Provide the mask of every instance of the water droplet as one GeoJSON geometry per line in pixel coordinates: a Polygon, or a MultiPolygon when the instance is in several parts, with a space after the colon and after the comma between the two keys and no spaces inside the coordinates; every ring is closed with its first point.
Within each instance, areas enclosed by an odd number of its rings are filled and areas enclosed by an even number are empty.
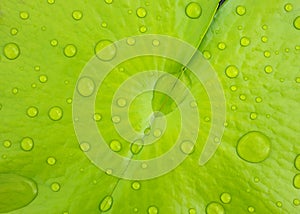
{"type": "Polygon", "coordinates": [[[74,10],[72,13],[72,15],[73,19],[77,21],[81,19],[82,19],[83,15],[81,11],[77,10],[74,10]]]}
{"type": "Polygon", "coordinates": [[[110,4],[114,3],[113,2],[113,0],[105,0],[105,3],[110,4]]]}
{"type": "Polygon", "coordinates": [[[256,97],[255,100],[257,103],[261,103],[262,102],[262,98],[260,97],[256,97]]]}
{"type": "Polygon", "coordinates": [[[58,40],[54,39],[50,41],[50,45],[54,47],[56,47],[58,44],[58,40]]]}
{"type": "Polygon", "coordinates": [[[296,17],[293,23],[295,28],[298,30],[300,30],[300,16],[299,16],[297,17],[296,17]]]}
{"type": "Polygon", "coordinates": [[[3,146],[6,148],[10,148],[12,144],[10,140],[6,140],[3,142],[3,146]]]}
{"type": "Polygon", "coordinates": [[[60,184],[57,182],[53,182],[50,187],[51,187],[51,190],[55,192],[58,192],[60,189],[60,184]]]}
{"type": "Polygon", "coordinates": [[[10,32],[12,36],[13,34],[13,36],[16,35],[18,33],[18,29],[16,28],[11,28],[10,32]]]}
{"type": "Polygon", "coordinates": [[[237,153],[240,158],[244,160],[252,163],[256,163],[261,162],[266,159],[269,155],[271,147],[271,143],[268,137],[262,133],[257,131],[251,131],[246,134],[239,139],[237,146],[237,153]]]}
{"type": "Polygon", "coordinates": [[[202,8],[201,7],[198,3],[194,2],[191,2],[186,6],[185,11],[186,15],[190,18],[192,19],[196,19],[200,17],[202,12],[202,8]]]}
{"type": "Polygon", "coordinates": [[[141,186],[140,182],[136,181],[134,181],[133,183],[132,181],[131,187],[135,190],[139,190],[141,186]]]}
{"type": "Polygon", "coordinates": [[[32,88],[36,88],[38,86],[34,83],[32,83],[31,86],[32,88]]]}
{"type": "Polygon", "coordinates": [[[261,180],[257,177],[255,177],[254,180],[255,183],[257,183],[261,180]]]}
{"type": "Polygon", "coordinates": [[[141,18],[144,18],[147,14],[147,12],[145,8],[141,7],[136,10],[136,15],[141,18]]]}
{"type": "Polygon", "coordinates": [[[299,206],[300,204],[300,200],[299,199],[295,199],[294,198],[293,203],[295,206],[299,206]]]}
{"type": "Polygon", "coordinates": [[[278,207],[282,207],[282,202],[278,201],[276,203],[277,208],[278,207]]]}
{"type": "Polygon", "coordinates": [[[194,143],[190,141],[183,141],[180,146],[181,151],[184,153],[188,155],[194,152],[195,148],[194,147],[194,143]]]}
{"type": "Polygon", "coordinates": [[[120,107],[124,107],[128,104],[127,103],[126,99],[122,98],[119,98],[117,101],[117,105],[120,107]]]}
{"type": "Polygon", "coordinates": [[[134,38],[130,37],[128,38],[127,39],[127,44],[131,46],[133,46],[135,43],[136,42],[134,38]]]}
{"type": "Polygon", "coordinates": [[[263,25],[262,28],[263,30],[267,30],[268,28],[268,26],[267,25],[263,25]]]}
{"type": "Polygon", "coordinates": [[[121,119],[119,116],[112,116],[112,118],[111,118],[113,123],[117,124],[120,123],[121,119]]]}
{"type": "Polygon", "coordinates": [[[86,152],[90,150],[90,144],[87,142],[82,142],[80,145],[80,149],[84,152],[86,152]]]}
{"type": "Polygon", "coordinates": [[[287,12],[291,12],[293,9],[293,5],[290,3],[288,3],[284,5],[284,10],[287,12]]]}
{"type": "Polygon", "coordinates": [[[142,139],[139,139],[135,141],[131,144],[130,148],[131,152],[131,153],[135,155],[139,154],[142,150],[144,146],[144,143],[142,139]]]}
{"type": "Polygon", "coordinates": [[[230,90],[234,92],[235,91],[237,91],[237,86],[236,85],[232,85],[231,87],[230,85],[230,90]]]}
{"type": "Polygon", "coordinates": [[[190,103],[190,107],[195,108],[198,106],[196,101],[191,101],[190,103]]]}
{"type": "Polygon", "coordinates": [[[103,28],[107,28],[107,26],[108,26],[106,22],[102,22],[101,25],[103,28]]]}
{"type": "Polygon", "coordinates": [[[232,105],[231,108],[232,111],[236,111],[237,110],[237,106],[236,105],[232,105]]]}
{"type": "Polygon", "coordinates": [[[267,59],[268,58],[271,56],[271,52],[269,51],[264,51],[264,55],[267,59]]]}
{"type": "Polygon", "coordinates": [[[300,174],[296,174],[294,177],[293,182],[294,187],[298,189],[300,189],[300,174]]]}
{"type": "Polygon", "coordinates": [[[99,205],[99,210],[103,212],[105,212],[109,210],[109,208],[110,210],[113,204],[113,200],[112,196],[108,195],[106,196],[102,199],[102,200],[99,205]]]}
{"type": "Polygon", "coordinates": [[[27,108],[27,116],[31,117],[32,118],[36,117],[37,116],[39,112],[38,108],[34,106],[29,106],[31,107],[27,108]]]}
{"type": "Polygon", "coordinates": [[[95,87],[94,81],[91,78],[87,77],[83,77],[81,78],[80,78],[77,84],[77,90],[79,94],[85,97],[89,97],[90,96],[94,93],[95,87]]]}
{"type": "Polygon", "coordinates": [[[19,57],[20,53],[20,51],[19,46],[15,43],[7,43],[4,47],[3,51],[4,55],[7,59],[13,60],[19,57]]]}
{"type": "Polygon", "coordinates": [[[194,208],[190,208],[189,210],[189,214],[196,214],[196,210],[194,208]]]}
{"type": "Polygon", "coordinates": [[[112,41],[108,40],[101,40],[95,45],[94,52],[99,59],[103,61],[108,61],[112,60],[115,56],[117,52],[117,49],[115,45],[112,41]],[[104,51],[100,51],[104,49],[106,50],[104,51]]]}
{"type": "Polygon", "coordinates": [[[48,163],[51,167],[52,166],[56,164],[56,159],[53,157],[48,157],[47,160],[47,165],[48,163]]]}
{"type": "Polygon", "coordinates": [[[49,78],[45,75],[40,75],[39,77],[39,81],[42,83],[46,83],[48,79],[49,78]]]}
{"type": "Polygon", "coordinates": [[[22,13],[21,11],[19,15],[21,19],[25,20],[29,18],[29,13],[25,11],[22,11],[22,13]]]}
{"type": "Polygon", "coordinates": [[[204,120],[205,122],[209,122],[210,121],[210,117],[205,117],[204,120]]]}
{"type": "Polygon", "coordinates": [[[218,47],[217,45],[218,49],[223,50],[226,48],[226,44],[223,42],[218,43],[218,47]]]}
{"type": "Polygon", "coordinates": [[[300,154],[298,155],[297,155],[294,161],[294,165],[297,170],[300,170],[300,154]]]}
{"type": "Polygon", "coordinates": [[[211,53],[209,51],[205,51],[204,50],[203,55],[205,59],[210,59],[211,57],[211,53]]]}
{"type": "Polygon", "coordinates": [[[268,42],[268,37],[264,36],[262,36],[261,39],[261,41],[265,43],[268,42]]]}
{"type": "Polygon", "coordinates": [[[38,193],[37,185],[36,184],[34,180],[19,175],[13,174],[0,174],[0,191],[1,189],[0,199],[1,203],[0,204],[0,213],[10,213],[15,210],[26,206],[32,202],[36,197],[38,193]]]}
{"type": "Polygon", "coordinates": [[[229,193],[225,192],[221,194],[220,199],[224,204],[229,204],[231,201],[231,195],[229,193]]]}
{"type": "Polygon", "coordinates": [[[18,87],[17,89],[16,87],[12,89],[12,93],[15,95],[19,92],[18,87]]]}
{"type": "Polygon", "coordinates": [[[239,96],[240,100],[245,101],[247,99],[246,95],[242,94],[239,96]]]}
{"type": "Polygon", "coordinates": [[[34,146],[34,142],[32,138],[28,137],[24,137],[21,141],[20,145],[22,150],[26,151],[30,151],[32,150],[34,146]]]}
{"type": "Polygon", "coordinates": [[[55,107],[51,107],[49,110],[48,115],[51,120],[56,121],[60,120],[63,116],[63,112],[62,108],[58,107],[59,106],[53,106],[55,107]]]}
{"type": "Polygon", "coordinates": [[[159,212],[158,208],[155,206],[150,206],[147,211],[148,211],[148,214],[158,214],[159,212]]]}
{"type": "Polygon", "coordinates": [[[264,71],[268,74],[272,73],[273,71],[273,69],[271,65],[267,65],[266,67],[265,65],[264,71]]]}
{"type": "Polygon", "coordinates": [[[155,129],[153,133],[153,136],[157,138],[159,138],[162,134],[161,130],[159,129],[155,129]]]}
{"type": "Polygon", "coordinates": [[[235,78],[239,75],[239,71],[237,67],[234,65],[230,65],[226,68],[225,72],[226,76],[230,78],[235,78]]]}
{"type": "Polygon", "coordinates": [[[255,112],[251,112],[250,115],[250,119],[253,120],[257,119],[257,113],[255,112]]]}
{"type": "Polygon", "coordinates": [[[225,212],[224,208],[220,203],[216,202],[213,202],[209,203],[206,207],[206,213],[209,214],[225,214],[225,212]]]}
{"type": "Polygon", "coordinates": [[[155,40],[152,41],[152,45],[156,47],[158,47],[160,45],[160,41],[155,39],[155,40]]]}
{"type": "Polygon", "coordinates": [[[121,151],[122,147],[122,144],[117,140],[112,140],[110,143],[110,147],[112,151],[118,152],[121,151]]]}
{"type": "Polygon", "coordinates": [[[147,27],[145,26],[141,26],[139,29],[139,30],[141,33],[145,33],[147,31],[147,27]]]}
{"type": "Polygon", "coordinates": [[[67,98],[66,101],[67,104],[71,104],[72,102],[72,98],[67,98]]]}
{"type": "Polygon", "coordinates": [[[250,43],[250,39],[246,37],[242,37],[240,41],[241,46],[245,47],[249,45],[250,43]]]}
{"type": "Polygon", "coordinates": [[[70,58],[75,56],[77,52],[77,50],[76,46],[72,44],[69,44],[64,47],[64,51],[63,51],[65,56],[70,58]]]}
{"type": "Polygon", "coordinates": [[[240,16],[242,16],[246,14],[246,8],[243,6],[237,6],[236,9],[236,13],[240,16]]]}
{"type": "Polygon", "coordinates": [[[93,119],[97,122],[101,121],[102,117],[102,115],[98,113],[95,113],[93,119]]]}
{"type": "Polygon", "coordinates": [[[255,210],[255,208],[251,206],[249,206],[247,210],[249,211],[247,212],[253,213],[255,210]]]}
{"type": "Polygon", "coordinates": [[[50,4],[54,4],[55,2],[55,0],[48,0],[46,1],[50,4]]]}

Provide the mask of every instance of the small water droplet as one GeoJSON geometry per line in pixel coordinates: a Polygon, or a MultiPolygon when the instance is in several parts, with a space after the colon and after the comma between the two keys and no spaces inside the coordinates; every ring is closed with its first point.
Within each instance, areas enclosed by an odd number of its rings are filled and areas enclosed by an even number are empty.
{"type": "Polygon", "coordinates": [[[127,103],[126,99],[122,98],[119,98],[117,101],[117,105],[120,107],[124,107],[128,104],[127,103]]]}
{"type": "Polygon", "coordinates": [[[255,99],[256,103],[261,103],[262,102],[262,98],[260,97],[256,97],[255,99]]]}
{"type": "Polygon", "coordinates": [[[236,13],[240,16],[242,16],[246,14],[246,8],[245,7],[240,5],[241,6],[237,6],[236,9],[236,13]]]}
{"type": "Polygon", "coordinates": [[[249,211],[247,212],[253,213],[255,210],[255,208],[251,206],[249,206],[247,210],[249,211]]]}
{"type": "Polygon", "coordinates": [[[204,120],[205,122],[209,122],[210,121],[210,117],[205,117],[204,120]]]}
{"type": "Polygon", "coordinates": [[[50,4],[54,4],[55,2],[55,0],[48,0],[46,1],[50,4]]]}
{"type": "Polygon", "coordinates": [[[295,199],[294,198],[293,203],[295,206],[299,206],[300,204],[300,200],[299,199],[295,199]]]}
{"type": "Polygon", "coordinates": [[[93,119],[97,122],[101,121],[102,117],[102,115],[98,113],[95,113],[93,117],[93,119]]]}
{"type": "Polygon", "coordinates": [[[27,108],[27,116],[33,118],[37,116],[39,112],[38,108],[34,106],[29,106],[31,107],[27,108]]]}
{"type": "Polygon", "coordinates": [[[224,208],[220,203],[216,202],[213,202],[209,203],[206,207],[206,213],[209,214],[225,214],[225,212],[224,208]]]}
{"type": "Polygon", "coordinates": [[[268,28],[268,26],[267,25],[263,25],[262,28],[263,30],[267,30],[268,28]]]}
{"type": "Polygon", "coordinates": [[[13,60],[19,57],[20,53],[20,49],[18,45],[16,43],[12,43],[11,41],[11,43],[7,43],[4,47],[3,52],[5,57],[10,60],[13,60]]]}
{"type": "Polygon", "coordinates": [[[73,19],[77,21],[81,19],[82,19],[83,15],[81,11],[77,10],[74,10],[72,13],[72,15],[73,19]]]}
{"type": "Polygon", "coordinates": [[[239,74],[239,69],[234,65],[230,65],[225,69],[225,73],[228,78],[236,78],[239,74]]]}
{"type": "Polygon", "coordinates": [[[232,85],[231,87],[230,85],[230,90],[234,92],[237,91],[237,86],[236,85],[232,85]]]}
{"type": "Polygon", "coordinates": [[[113,200],[112,196],[108,195],[106,196],[102,199],[102,200],[99,205],[99,210],[103,212],[105,212],[111,209],[111,208],[113,204],[113,200]]]}
{"type": "Polygon", "coordinates": [[[12,92],[15,96],[19,91],[19,89],[15,87],[15,88],[12,89],[12,92]]]}
{"type": "Polygon", "coordinates": [[[130,37],[128,38],[127,39],[127,44],[131,46],[133,46],[135,43],[136,42],[134,38],[130,37]]]}
{"type": "Polygon", "coordinates": [[[80,149],[84,152],[86,152],[90,150],[90,144],[87,142],[84,142],[80,143],[80,149]]]}
{"type": "Polygon", "coordinates": [[[29,13],[25,11],[23,11],[19,13],[20,18],[24,20],[28,19],[29,17],[29,13]]]}
{"type": "Polygon", "coordinates": [[[237,153],[240,158],[248,162],[255,163],[261,162],[263,161],[269,156],[271,148],[271,143],[268,137],[262,133],[257,131],[251,131],[242,136],[239,140],[237,146],[237,153]]]}
{"type": "Polygon", "coordinates": [[[203,55],[205,59],[210,59],[211,57],[211,53],[208,51],[203,51],[203,55]]]}
{"type": "Polygon", "coordinates": [[[67,104],[71,104],[72,102],[72,98],[67,98],[66,101],[67,104]]]}
{"type": "Polygon", "coordinates": [[[282,202],[278,201],[277,200],[276,205],[277,207],[281,208],[282,206],[282,202]]]}
{"type": "Polygon", "coordinates": [[[240,100],[245,101],[247,99],[246,95],[242,94],[239,96],[240,100]]]}
{"type": "Polygon", "coordinates": [[[136,15],[140,18],[144,18],[147,14],[147,12],[145,8],[141,7],[136,10],[136,15]]]}
{"type": "Polygon", "coordinates": [[[293,5],[290,3],[288,3],[284,5],[284,10],[287,12],[291,12],[293,9],[293,5]]]}
{"type": "Polygon", "coordinates": [[[94,93],[95,87],[94,81],[91,78],[87,77],[83,77],[81,78],[80,78],[77,84],[77,90],[79,94],[85,97],[89,97],[90,96],[94,93]]]}
{"type": "Polygon", "coordinates": [[[70,58],[75,56],[77,52],[77,50],[76,46],[72,44],[69,44],[64,47],[64,51],[63,51],[65,56],[70,58]]]}
{"type": "Polygon", "coordinates": [[[122,144],[117,140],[112,140],[110,143],[110,147],[112,151],[118,152],[121,151],[122,147],[122,144]]]}
{"type": "Polygon", "coordinates": [[[261,180],[257,177],[255,177],[254,180],[255,183],[257,183],[261,180]]]}
{"type": "Polygon", "coordinates": [[[190,107],[195,108],[198,106],[196,101],[191,101],[190,103],[190,107]]]}
{"type": "Polygon", "coordinates": [[[271,56],[271,52],[269,51],[264,51],[264,55],[267,59],[268,58],[271,56]]]}
{"type": "Polygon", "coordinates": [[[218,43],[218,47],[217,45],[218,49],[223,50],[226,48],[226,44],[223,42],[218,43]]]}
{"type": "Polygon", "coordinates": [[[159,212],[158,208],[157,207],[152,205],[152,206],[149,207],[147,211],[148,211],[148,214],[158,214],[159,212]]]}
{"type": "Polygon", "coordinates": [[[46,83],[48,79],[49,78],[45,75],[40,75],[39,77],[39,81],[42,83],[46,83]]]}
{"type": "Polygon", "coordinates": [[[54,39],[50,41],[50,45],[54,47],[56,47],[58,44],[58,40],[54,39]]]}
{"type": "Polygon", "coordinates": [[[231,195],[229,193],[225,192],[221,194],[220,199],[224,204],[229,204],[231,201],[231,195]]]}
{"type": "Polygon", "coordinates": [[[101,25],[103,28],[107,28],[108,24],[106,22],[102,22],[101,25]]]}
{"type": "Polygon", "coordinates": [[[30,151],[32,150],[34,146],[34,142],[32,138],[28,137],[24,137],[21,141],[20,145],[22,150],[26,151],[30,151]]]}
{"type": "Polygon", "coordinates": [[[268,37],[264,36],[262,36],[261,39],[261,41],[265,43],[268,42],[268,37]]]}
{"type": "Polygon", "coordinates": [[[106,2],[104,3],[111,4],[113,3],[113,0],[103,0],[106,2]]]}
{"type": "Polygon", "coordinates": [[[240,41],[241,46],[246,47],[247,45],[248,47],[250,43],[250,39],[246,37],[242,37],[240,41]]]}
{"type": "Polygon", "coordinates": [[[112,116],[112,118],[111,118],[113,123],[117,124],[120,123],[121,119],[119,116],[112,116]]]}
{"type": "Polygon", "coordinates": [[[236,111],[237,110],[237,106],[236,105],[232,105],[231,108],[232,111],[236,111]]]}
{"type": "Polygon", "coordinates": [[[134,181],[133,183],[132,181],[131,187],[135,190],[139,190],[141,186],[140,182],[136,181],[134,181]]]}
{"type": "Polygon", "coordinates": [[[200,3],[195,2],[191,2],[186,6],[185,11],[186,15],[190,18],[192,19],[196,19],[200,17],[202,12],[202,9],[200,5],[198,4],[200,3]]]}
{"type": "Polygon", "coordinates": [[[255,112],[251,112],[250,115],[250,119],[253,120],[257,119],[257,113],[255,112]]]}
{"type": "Polygon", "coordinates": [[[195,148],[194,147],[194,143],[190,141],[183,141],[180,146],[180,148],[183,153],[188,155],[194,152],[195,148]]]}
{"type": "Polygon", "coordinates": [[[139,29],[139,30],[141,33],[145,33],[147,31],[147,27],[145,26],[141,26],[139,29]]]}
{"type": "Polygon", "coordinates": [[[153,133],[153,136],[157,138],[159,138],[162,134],[161,130],[159,129],[155,129],[153,133]]]}
{"type": "Polygon", "coordinates": [[[160,45],[160,41],[155,39],[152,41],[152,45],[155,47],[158,47],[160,45]]]}
{"type": "Polygon", "coordinates": [[[266,67],[265,65],[264,71],[268,74],[272,73],[273,71],[273,69],[271,65],[267,65],[266,67]]]}
{"type": "Polygon", "coordinates": [[[115,45],[112,41],[108,40],[101,40],[95,45],[94,52],[95,54],[100,60],[105,61],[109,61],[113,59],[116,55],[117,51],[117,49],[115,45]],[[103,51],[101,50],[106,49],[103,51]]]}
{"type": "Polygon", "coordinates": [[[136,140],[131,144],[130,149],[131,153],[135,155],[139,154],[142,150],[144,146],[144,141],[141,139],[137,139],[139,140],[136,140]]]}
{"type": "Polygon", "coordinates": [[[300,174],[296,174],[294,177],[293,182],[294,187],[298,189],[300,189],[300,174]]]}
{"type": "Polygon", "coordinates": [[[47,162],[48,165],[52,166],[56,164],[56,159],[55,158],[51,156],[52,157],[48,157],[46,162],[47,162]]]}
{"type": "Polygon", "coordinates": [[[6,140],[4,141],[3,142],[3,146],[6,148],[10,148],[12,144],[10,140],[6,140]]]}
{"type": "Polygon", "coordinates": [[[53,182],[50,187],[52,191],[57,192],[60,190],[60,184],[57,182],[53,182]]]}
{"type": "Polygon", "coordinates": [[[192,208],[189,209],[189,214],[196,214],[196,209],[192,208]]]}
{"type": "Polygon", "coordinates": [[[295,18],[293,23],[294,27],[298,30],[300,30],[300,16],[299,16],[295,18]]]}
{"type": "Polygon", "coordinates": [[[60,120],[63,116],[63,112],[62,108],[61,108],[57,106],[53,106],[55,107],[51,107],[48,112],[48,115],[51,120],[56,121],[60,120]]]}
{"type": "Polygon", "coordinates": [[[17,35],[18,31],[18,29],[16,28],[11,28],[11,29],[10,31],[11,35],[15,36],[13,35],[17,35]]]}

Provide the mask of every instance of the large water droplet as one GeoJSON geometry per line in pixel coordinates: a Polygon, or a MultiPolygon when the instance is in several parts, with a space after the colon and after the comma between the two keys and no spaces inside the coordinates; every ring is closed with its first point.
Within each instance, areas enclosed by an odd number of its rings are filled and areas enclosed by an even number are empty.
{"type": "Polygon", "coordinates": [[[105,212],[109,210],[109,208],[110,210],[113,204],[113,200],[112,196],[108,195],[107,196],[106,195],[100,203],[99,206],[99,210],[103,212],[105,212]]]}
{"type": "Polygon", "coordinates": [[[268,137],[262,133],[257,131],[251,131],[253,132],[249,132],[240,138],[237,145],[237,153],[239,157],[246,161],[253,163],[257,163],[262,161],[266,159],[269,155],[271,147],[271,143],[268,137]]]}
{"type": "Polygon", "coordinates": [[[293,23],[294,27],[298,30],[300,30],[300,16],[299,16],[295,18],[293,23]]]}
{"type": "Polygon", "coordinates": [[[3,50],[4,56],[8,59],[13,60],[19,57],[20,53],[20,51],[19,46],[15,43],[9,43],[5,45],[3,50]]]}
{"type": "Polygon", "coordinates": [[[300,200],[299,199],[295,199],[294,198],[293,203],[295,206],[299,206],[300,204],[300,200]]]}
{"type": "Polygon", "coordinates": [[[7,213],[12,211],[26,206],[34,200],[37,195],[38,191],[36,183],[31,179],[19,175],[13,174],[0,174],[0,213],[7,213]]]}
{"type": "Polygon", "coordinates": [[[195,19],[199,18],[202,12],[202,8],[201,7],[198,3],[194,2],[191,2],[186,6],[185,11],[186,15],[190,18],[195,19]]]}
{"type": "Polygon", "coordinates": [[[287,12],[291,12],[293,9],[293,5],[290,3],[288,3],[284,5],[284,10],[287,12]]]}
{"type": "Polygon", "coordinates": [[[209,214],[225,214],[225,212],[224,208],[220,203],[216,202],[212,202],[208,204],[206,208],[206,213],[209,214]]]}
{"type": "Polygon", "coordinates": [[[37,116],[39,112],[37,107],[33,106],[30,106],[27,110],[27,116],[33,118],[37,116]]]}
{"type": "Polygon", "coordinates": [[[64,54],[65,56],[70,58],[75,56],[77,52],[77,50],[76,46],[72,44],[69,44],[65,46],[64,49],[64,54]]]}
{"type": "Polygon", "coordinates": [[[294,177],[293,182],[294,187],[298,189],[300,189],[300,174],[296,174],[294,177]]]}
{"type": "Polygon", "coordinates": [[[189,209],[189,214],[196,214],[196,209],[192,208],[189,209]]]}
{"type": "Polygon", "coordinates": [[[158,214],[159,212],[158,208],[155,206],[150,206],[147,211],[148,211],[148,214],[158,214]]]}
{"type": "Polygon", "coordinates": [[[183,153],[188,155],[189,154],[193,153],[194,151],[194,144],[190,141],[183,141],[181,144],[180,148],[183,153]]]}
{"type": "Polygon", "coordinates": [[[91,96],[94,93],[95,87],[94,81],[91,78],[87,77],[84,77],[80,78],[77,84],[77,90],[79,94],[85,97],[91,96]]]}
{"type": "Polygon", "coordinates": [[[51,108],[50,107],[48,114],[49,118],[52,120],[56,121],[60,120],[63,116],[63,111],[60,107],[56,106],[55,106],[51,108]]]}
{"type": "Polygon", "coordinates": [[[300,170],[300,154],[296,156],[294,163],[295,168],[298,170],[300,170]]]}
{"type": "Polygon", "coordinates": [[[230,65],[226,68],[225,72],[226,76],[230,78],[236,78],[238,76],[239,72],[238,68],[234,65],[230,65]]]}
{"type": "Polygon", "coordinates": [[[122,144],[117,140],[112,140],[110,143],[110,147],[112,151],[118,152],[121,151],[122,147],[122,144]]]}
{"type": "Polygon", "coordinates": [[[20,145],[22,150],[26,151],[30,151],[32,150],[34,146],[34,142],[32,138],[28,137],[24,137],[21,141],[20,145]]]}
{"type": "Polygon", "coordinates": [[[141,18],[144,18],[147,14],[147,12],[145,8],[141,7],[137,9],[136,12],[137,16],[141,18]]]}
{"type": "Polygon", "coordinates": [[[231,195],[229,193],[225,192],[221,194],[220,199],[224,204],[229,204],[231,201],[231,195]]]}
{"type": "Polygon", "coordinates": [[[95,46],[94,51],[96,55],[100,60],[104,61],[108,61],[112,60],[115,56],[117,52],[117,49],[115,45],[112,41],[108,40],[100,40],[95,46]],[[105,51],[101,51],[101,50],[105,48],[105,51]]]}

